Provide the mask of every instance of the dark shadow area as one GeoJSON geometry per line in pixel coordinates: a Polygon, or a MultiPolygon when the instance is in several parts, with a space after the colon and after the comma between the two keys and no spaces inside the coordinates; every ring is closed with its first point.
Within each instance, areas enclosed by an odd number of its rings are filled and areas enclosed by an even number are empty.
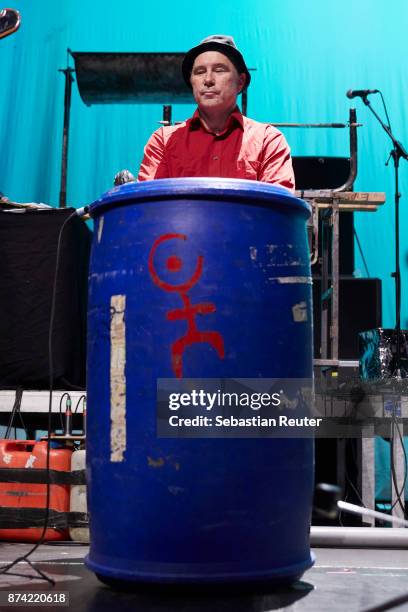
{"type": "MultiPolygon", "coordinates": [[[[306,597],[315,587],[306,581],[298,581],[290,585],[272,586],[268,583],[223,585],[170,585],[123,583],[113,581],[111,586],[104,584],[81,563],[82,559],[70,559],[70,563],[58,560],[36,563],[36,567],[57,580],[54,587],[44,582],[29,583],[25,581],[12,587],[14,592],[46,592],[69,591],[69,609],[78,612],[111,612],[111,610],[150,612],[265,612],[290,606],[306,597]]],[[[49,610],[49,607],[36,606],[37,610],[49,610]]],[[[0,588],[9,591],[11,587],[7,585],[0,588]]]]}

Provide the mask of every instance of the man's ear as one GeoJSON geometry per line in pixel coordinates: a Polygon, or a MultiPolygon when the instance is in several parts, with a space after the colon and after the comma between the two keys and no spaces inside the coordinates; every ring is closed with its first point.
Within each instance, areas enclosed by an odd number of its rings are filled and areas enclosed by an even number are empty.
{"type": "Polygon", "coordinates": [[[245,88],[246,80],[246,74],[244,73],[242,73],[238,75],[239,77],[239,82],[238,80],[239,88],[239,92],[237,93],[242,93],[243,89],[245,88]]]}

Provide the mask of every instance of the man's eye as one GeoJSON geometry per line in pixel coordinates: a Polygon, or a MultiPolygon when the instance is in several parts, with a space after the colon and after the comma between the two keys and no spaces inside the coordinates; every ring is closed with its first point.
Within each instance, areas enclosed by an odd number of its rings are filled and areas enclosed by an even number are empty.
{"type": "Polygon", "coordinates": [[[196,69],[193,74],[195,75],[202,74],[206,71],[203,69],[196,69]]]}

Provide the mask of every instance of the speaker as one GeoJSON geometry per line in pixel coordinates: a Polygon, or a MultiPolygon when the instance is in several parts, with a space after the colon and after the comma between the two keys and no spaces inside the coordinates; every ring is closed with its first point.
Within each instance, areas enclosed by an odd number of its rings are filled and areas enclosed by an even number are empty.
{"type": "Polygon", "coordinates": [[[350,172],[350,158],[327,156],[293,156],[292,161],[295,178],[296,189],[300,190],[317,189],[334,189],[342,186],[348,179],[350,172]]]}
{"type": "MultiPolygon", "coordinates": [[[[49,382],[48,336],[58,237],[62,225],[74,209],[39,209],[18,213],[7,211],[0,212],[0,275],[2,279],[0,286],[0,388],[12,389],[18,386],[28,389],[48,389],[49,382]]],[[[87,279],[91,237],[91,232],[83,221],[76,216],[65,226],[62,238],[56,300],[53,341],[54,388],[63,389],[85,388],[87,284],[87,279]]]]}
{"type": "MultiPolygon", "coordinates": [[[[381,280],[376,278],[364,279],[349,277],[340,277],[339,292],[339,358],[344,359],[357,360],[359,356],[359,333],[371,329],[381,327],[382,313],[381,286],[381,280]]],[[[320,358],[321,320],[320,304],[321,296],[321,278],[313,278],[313,285],[314,346],[314,358],[320,358]]],[[[330,309],[330,301],[327,305],[330,309]]]]}
{"type": "MultiPolygon", "coordinates": [[[[354,255],[355,251],[354,246],[354,212],[339,212],[339,271],[340,275],[351,276],[354,272],[354,255]]],[[[318,248],[318,260],[312,267],[312,274],[317,277],[321,275],[322,241],[320,237],[318,248]]],[[[322,224],[319,217],[319,228],[320,236],[322,236],[322,224]]],[[[329,274],[331,271],[331,266],[329,261],[329,274]]]]}
{"type": "MultiPolygon", "coordinates": [[[[300,190],[315,189],[335,189],[346,183],[350,173],[350,159],[342,157],[316,156],[293,156],[292,160],[295,177],[296,189],[300,190]]],[[[339,216],[340,247],[339,260],[340,274],[345,275],[352,275],[354,271],[354,213],[342,211],[339,216]]],[[[321,274],[321,265],[319,261],[312,268],[312,273],[317,276],[321,274]]],[[[321,258],[321,239],[319,242],[319,259],[321,258]]],[[[321,223],[319,220],[320,225],[319,232],[321,232],[321,223]]]]}

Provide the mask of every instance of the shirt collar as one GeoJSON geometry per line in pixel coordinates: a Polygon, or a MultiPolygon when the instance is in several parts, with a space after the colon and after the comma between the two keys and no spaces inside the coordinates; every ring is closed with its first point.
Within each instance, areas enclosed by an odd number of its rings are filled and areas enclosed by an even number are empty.
{"type": "MultiPolygon", "coordinates": [[[[238,107],[236,106],[234,110],[229,117],[225,128],[222,133],[223,134],[232,127],[233,123],[237,123],[243,130],[244,128],[244,121],[243,116],[238,107]]],[[[204,128],[200,117],[198,107],[194,113],[190,120],[189,127],[189,131],[197,129],[201,126],[204,128]]]]}

